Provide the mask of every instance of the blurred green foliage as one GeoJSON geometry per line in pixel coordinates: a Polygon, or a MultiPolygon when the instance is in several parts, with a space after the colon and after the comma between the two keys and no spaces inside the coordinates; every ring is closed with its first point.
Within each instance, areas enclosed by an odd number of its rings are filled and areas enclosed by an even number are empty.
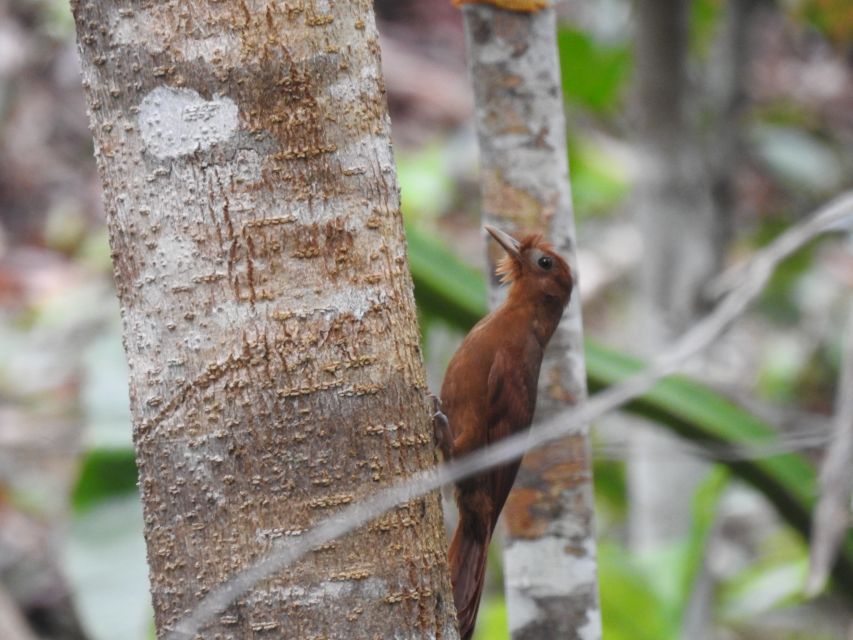
{"type": "MultiPolygon", "coordinates": [[[[804,298],[811,296],[822,296],[813,276],[814,265],[819,259],[821,241],[814,241],[779,264],[760,297],[757,306],[768,325],[777,329],[778,333],[770,333],[764,339],[756,390],[761,396],[773,402],[788,403],[795,399],[801,407],[815,410],[832,411],[826,400],[834,397],[834,385],[838,374],[840,345],[837,340],[819,341],[791,337],[792,333],[796,336],[805,323],[814,322],[807,316],[809,304],[804,298]]],[[[771,217],[762,221],[753,232],[750,242],[753,247],[761,247],[770,243],[788,227],[787,221],[778,217],[771,217]]],[[[826,323],[831,323],[832,318],[825,318],[826,323]]],[[[843,325],[843,317],[836,324],[843,325]]],[[[826,314],[831,315],[831,307],[826,314]]]]}
{"type": "MultiPolygon", "coordinates": [[[[694,506],[693,524],[690,536],[681,545],[660,548],[642,558],[634,557],[621,545],[611,540],[599,544],[598,557],[604,639],[609,640],[678,640],[693,583],[704,562],[703,548],[712,530],[718,502],[727,484],[729,475],[724,469],[715,468],[698,490],[694,506]]],[[[508,640],[506,605],[502,597],[490,597],[485,600],[479,617],[474,640],[508,640]]]]}
{"type": "Polygon", "coordinates": [[[86,453],[81,464],[71,498],[71,505],[78,514],[101,502],[117,496],[123,496],[127,494],[135,494],[138,477],[133,448],[123,449],[94,449],[86,453]]]}
{"type": "Polygon", "coordinates": [[[753,617],[757,614],[784,605],[789,605],[803,602],[804,598],[798,585],[802,585],[806,577],[808,552],[801,538],[792,535],[790,531],[782,531],[774,534],[763,541],[760,557],[733,579],[723,586],[719,599],[721,614],[736,623],[753,617]]]}
{"type": "Polygon", "coordinates": [[[509,640],[508,617],[506,603],[503,597],[492,596],[485,599],[479,612],[473,640],[509,640]]]}
{"type": "Polygon", "coordinates": [[[486,294],[482,274],[472,267],[461,261],[438,238],[421,230],[416,225],[406,224],[409,265],[415,279],[415,290],[419,313],[428,318],[439,318],[455,327],[471,327],[482,317],[486,304],[486,294]]]}
{"type": "Polygon", "coordinates": [[[720,26],[720,22],[725,4],[724,0],[694,0],[690,5],[689,41],[692,52],[700,58],[707,58],[714,43],[716,33],[720,26]]]}
{"type": "Polygon", "coordinates": [[[428,218],[434,218],[446,210],[453,196],[454,181],[448,169],[447,151],[437,142],[415,151],[397,153],[397,172],[401,193],[401,208],[408,220],[428,218]]]}
{"type": "Polygon", "coordinates": [[[807,0],[800,2],[788,3],[794,8],[793,15],[802,18],[809,24],[820,31],[841,46],[848,45],[853,39],[853,4],[848,0],[807,0]]]}
{"type": "Polygon", "coordinates": [[[607,113],[617,107],[624,91],[626,80],[631,69],[631,56],[628,42],[610,43],[599,43],[587,32],[564,26],[558,30],[558,44],[563,88],[567,101],[595,112],[607,113]]]}
{"type": "Polygon", "coordinates": [[[572,198],[576,215],[580,221],[591,216],[611,214],[613,210],[628,194],[630,187],[628,172],[618,158],[607,152],[605,148],[595,140],[582,134],[569,135],[568,144],[572,198]]]}
{"type": "MultiPolygon", "coordinates": [[[[682,542],[638,558],[613,539],[602,540],[598,551],[605,640],[674,640],[679,637],[691,586],[699,572],[721,495],[734,476],[751,483],[773,503],[791,527],[764,545],[761,560],[722,586],[716,615],[735,624],[763,611],[800,601],[796,591],[802,579],[807,553],[803,542],[815,493],[815,469],[799,455],[788,454],[757,460],[743,460],[714,468],[694,496],[691,535],[682,542]]],[[[126,390],[117,392],[114,382],[127,376],[115,361],[121,356],[116,335],[93,345],[82,405],[91,429],[72,496],[72,522],[63,556],[80,618],[91,638],[141,640],[152,636],[142,526],[133,453],[130,445],[126,390]]],[[[486,295],[482,274],[459,260],[443,242],[425,231],[432,220],[449,211],[457,197],[446,150],[439,141],[417,151],[397,154],[412,272],[424,333],[439,322],[465,331],[485,313],[486,295]]],[[[818,197],[839,188],[846,181],[839,146],[818,131],[819,119],[800,103],[778,100],[754,109],[749,142],[759,165],[784,188],[818,197]]],[[[773,428],[709,389],[685,378],[670,378],[626,408],[701,444],[755,446],[774,444],[773,428]]],[[[562,79],[569,111],[608,130],[617,129],[633,64],[628,38],[604,41],[581,29],[561,26],[558,35],[562,79]]],[[[630,190],[630,173],[618,156],[602,145],[591,127],[573,127],[568,144],[574,205],[580,219],[611,213],[630,190]]],[[[780,325],[799,322],[801,306],[791,294],[814,263],[814,249],[807,249],[782,264],[761,299],[759,310],[780,325]]],[[[60,211],[48,222],[47,244],[99,270],[110,262],[104,234],[82,236],[77,213],[60,211]]],[[[763,364],[759,388],[776,400],[790,399],[803,388],[804,356],[779,348],[763,364]]],[[[839,43],[853,40],[853,4],[848,0],[804,0],[794,13],[839,43]]],[[[586,355],[591,390],[604,389],[641,369],[642,362],[588,342],[586,355]]],[[[626,494],[623,462],[596,460],[596,497],[600,515],[616,520],[625,516],[626,494]]],[[[690,5],[691,50],[699,59],[708,57],[725,4],[722,0],[698,0],[690,5]]],[[[485,599],[475,640],[507,639],[505,606],[501,596],[485,599]]],[[[73,28],[66,1],[38,0],[45,31],[67,40],[73,28]]],[[[37,329],[66,322],[70,311],[64,306],[18,316],[21,323],[37,329]]],[[[848,535],[840,577],[850,592],[853,582],[853,543],[848,535]]],[[[755,240],[760,245],[778,233],[784,222],[759,227],[755,240]]],[[[75,307],[90,308],[89,300],[76,297],[75,307]]]]}
{"type": "MultiPolygon", "coordinates": [[[[623,523],[627,517],[628,511],[626,466],[624,461],[604,458],[596,458],[593,463],[593,467],[595,482],[595,500],[596,526],[600,532],[605,531],[610,523],[623,523]]],[[[591,438],[595,438],[595,434],[591,434],[591,438]]]]}

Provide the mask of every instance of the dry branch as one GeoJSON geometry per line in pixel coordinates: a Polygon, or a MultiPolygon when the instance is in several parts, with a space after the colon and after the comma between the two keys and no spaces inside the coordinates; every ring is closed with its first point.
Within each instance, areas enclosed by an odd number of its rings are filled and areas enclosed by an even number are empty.
{"type": "Polygon", "coordinates": [[[834,435],[826,451],[826,456],[821,472],[821,495],[814,515],[810,553],[810,569],[805,588],[807,595],[815,595],[822,590],[829,576],[845,533],[851,525],[851,498],[853,494],[853,305],[849,305],[849,313],[837,390],[835,425],[834,435]]]}

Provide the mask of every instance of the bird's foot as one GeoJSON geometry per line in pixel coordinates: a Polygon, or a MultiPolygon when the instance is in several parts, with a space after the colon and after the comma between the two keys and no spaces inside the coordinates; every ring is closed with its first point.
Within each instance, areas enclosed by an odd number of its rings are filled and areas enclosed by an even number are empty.
{"type": "Polygon", "coordinates": [[[447,417],[442,411],[442,407],[440,398],[434,394],[430,393],[429,396],[432,403],[432,422],[434,433],[435,442],[442,454],[444,461],[447,462],[452,459],[452,453],[451,448],[452,442],[452,438],[447,417]]]}

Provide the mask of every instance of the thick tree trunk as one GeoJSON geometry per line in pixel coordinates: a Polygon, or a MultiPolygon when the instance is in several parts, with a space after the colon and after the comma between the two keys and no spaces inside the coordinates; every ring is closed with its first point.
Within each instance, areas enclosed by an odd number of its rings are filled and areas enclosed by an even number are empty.
{"type": "MultiPolygon", "coordinates": [[[[412,290],[407,264],[373,14],[369,0],[278,3],[254,0],[127,2],[72,2],[106,208],[131,377],[131,400],[157,629],[161,636],[207,592],[269,549],[276,538],[297,536],[319,518],[389,482],[435,463],[412,290]]],[[[446,544],[437,494],[405,504],[356,533],[317,549],[312,556],[258,586],[202,630],[203,638],[457,638],[446,564],[446,544]]]]}
{"type": "MultiPolygon", "coordinates": [[[[570,262],[577,286],[578,278],[559,63],[556,44],[556,21],[553,8],[528,15],[473,4],[464,9],[481,160],[481,178],[484,221],[506,230],[541,231],[570,262]]],[[[526,456],[506,507],[505,583],[510,629],[514,639],[554,638],[595,640],[601,636],[593,510],[591,460],[587,433],[586,428],[526,456]]],[[[537,421],[544,421],[587,397],[579,288],[550,343],[540,375],[537,421]]],[[[504,291],[492,277],[489,300],[494,308],[504,291]]],[[[497,252],[489,260],[492,275],[497,252]]]]}

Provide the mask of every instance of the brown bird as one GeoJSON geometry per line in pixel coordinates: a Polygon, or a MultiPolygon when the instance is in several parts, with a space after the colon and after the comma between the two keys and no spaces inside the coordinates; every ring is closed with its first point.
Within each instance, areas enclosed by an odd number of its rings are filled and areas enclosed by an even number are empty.
{"type": "MultiPolygon", "coordinates": [[[[520,241],[497,229],[486,226],[487,230],[507,253],[498,266],[497,272],[510,287],[506,301],[474,327],[464,340],[448,366],[441,392],[441,406],[447,421],[440,417],[436,422],[437,438],[445,458],[460,457],[530,427],[534,413],[539,373],[544,351],[570,299],[573,283],[570,267],[539,235],[528,235],[520,241]]],[[[449,561],[461,638],[467,640],[472,635],[483,587],[488,546],[497,521],[517,473],[520,460],[493,469],[458,483],[456,493],[459,521],[449,549],[449,561]]]]}

